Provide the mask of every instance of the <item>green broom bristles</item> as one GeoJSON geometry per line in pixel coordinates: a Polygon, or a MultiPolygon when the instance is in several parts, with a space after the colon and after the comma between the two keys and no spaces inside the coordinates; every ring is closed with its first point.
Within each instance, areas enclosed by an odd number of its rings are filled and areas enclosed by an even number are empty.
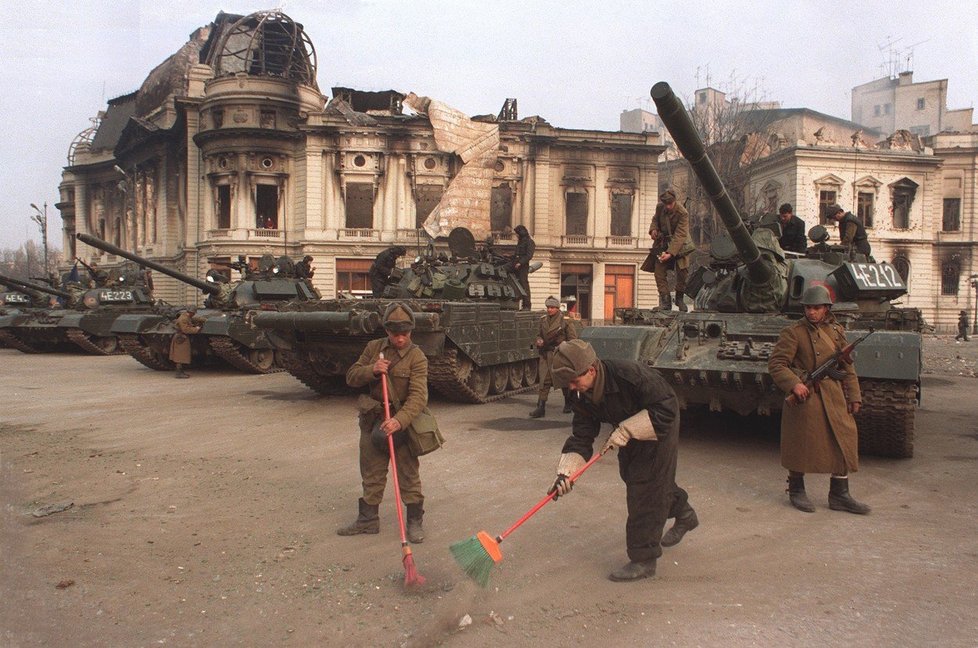
{"type": "Polygon", "coordinates": [[[497,543],[483,531],[478,535],[451,545],[450,550],[457,562],[467,575],[482,587],[487,587],[494,564],[499,561],[493,557],[485,545],[486,539],[495,546],[495,553],[499,555],[497,543]]]}

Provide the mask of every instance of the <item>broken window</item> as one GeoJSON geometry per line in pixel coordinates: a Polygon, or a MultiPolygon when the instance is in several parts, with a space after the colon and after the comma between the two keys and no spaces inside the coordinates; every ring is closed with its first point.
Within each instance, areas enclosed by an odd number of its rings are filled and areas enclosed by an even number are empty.
{"type": "Polygon", "coordinates": [[[893,227],[896,229],[909,229],[910,210],[915,194],[915,187],[911,187],[904,184],[899,183],[892,186],[892,193],[893,201],[892,205],[893,219],[893,227]]]}
{"type": "Polygon", "coordinates": [[[490,221],[490,227],[493,232],[500,232],[512,227],[513,193],[511,185],[505,182],[493,188],[491,196],[490,221]]]}
{"type": "Polygon", "coordinates": [[[565,235],[587,235],[587,230],[588,210],[586,193],[572,191],[565,194],[566,203],[565,226],[565,235]]]}
{"type": "Polygon", "coordinates": [[[944,264],[942,270],[941,295],[954,296],[958,294],[959,282],[959,268],[957,264],[950,262],[944,264]]]}
{"type": "Polygon", "coordinates": [[[859,192],[857,198],[857,219],[867,228],[873,228],[875,193],[869,192],[859,192]]]}
{"type": "Polygon", "coordinates": [[[837,191],[833,190],[820,190],[819,195],[819,216],[821,224],[826,224],[828,220],[826,213],[829,206],[836,204],[837,200],[837,191]]]}
{"type": "Polygon", "coordinates": [[[256,203],[257,225],[258,229],[278,229],[278,187],[275,185],[260,184],[256,186],[256,203]]]}
{"type": "Polygon", "coordinates": [[[631,236],[632,211],[633,197],[632,193],[612,193],[611,200],[611,215],[610,232],[611,236],[618,236],[627,237],[631,236]]]}
{"type": "Polygon", "coordinates": [[[894,257],[892,264],[906,285],[909,287],[910,273],[910,260],[905,256],[899,255],[894,257]]]}
{"type": "Polygon", "coordinates": [[[372,183],[347,183],[345,189],[346,228],[354,228],[369,229],[373,228],[373,203],[374,199],[372,183]]]}
{"type": "Polygon", "coordinates": [[[217,220],[216,229],[230,229],[231,225],[231,189],[230,185],[219,185],[217,188],[217,204],[216,208],[217,220]]]}
{"type": "Polygon", "coordinates": [[[438,185],[418,185],[415,191],[416,215],[416,228],[421,228],[433,209],[438,203],[444,191],[442,186],[438,185]]]}
{"type": "Polygon", "coordinates": [[[943,220],[942,231],[960,231],[960,210],[961,198],[943,198],[943,220]]]}

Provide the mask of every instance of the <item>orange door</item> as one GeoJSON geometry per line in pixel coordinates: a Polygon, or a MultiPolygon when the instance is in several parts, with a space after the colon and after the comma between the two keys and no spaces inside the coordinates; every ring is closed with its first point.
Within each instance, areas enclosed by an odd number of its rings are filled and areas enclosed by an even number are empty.
{"type": "Polygon", "coordinates": [[[619,308],[628,308],[634,306],[635,270],[634,266],[628,265],[607,265],[605,271],[604,320],[609,323],[614,320],[614,309],[619,308]]]}

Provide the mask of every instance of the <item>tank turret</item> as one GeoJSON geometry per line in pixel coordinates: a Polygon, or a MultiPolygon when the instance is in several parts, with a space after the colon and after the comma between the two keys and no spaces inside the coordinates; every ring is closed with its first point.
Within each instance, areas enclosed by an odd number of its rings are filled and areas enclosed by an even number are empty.
{"type": "Polygon", "coordinates": [[[0,274],[0,281],[10,286],[16,287],[25,291],[30,291],[35,293],[39,292],[69,300],[73,300],[74,296],[68,292],[33,283],[27,282],[0,274]]]}

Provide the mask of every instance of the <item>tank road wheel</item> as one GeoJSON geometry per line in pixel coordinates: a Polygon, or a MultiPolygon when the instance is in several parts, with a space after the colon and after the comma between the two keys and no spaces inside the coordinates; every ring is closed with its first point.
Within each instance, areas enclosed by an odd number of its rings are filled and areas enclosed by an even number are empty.
{"type": "Polygon", "coordinates": [[[495,365],[489,368],[491,379],[491,383],[490,390],[493,395],[500,394],[506,391],[509,375],[508,365],[503,364],[495,365]]]}
{"type": "Polygon", "coordinates": [[[114,336],[98,337],[93,336],[90,341],[107,355],[112,355],[121,353],[118,338],[114,336]]]}
{"type": "Polygon", "coordinates": [[[537,384],[538,380],[539,364],[539,360],[535,358],[533,359],[525,360],[525,379],[524,384],[527,386],[531,386],[537,384]]]}
{"type": "Polygon", "coordinates": [[[525,371],[525,366],[523,362],[513,362],[508,365],[509,372],[508,389],[512,390],[519,389],[523,386],[523,383],[525,371]]]}
{"type": "Polygon", "coordinates": [[[263,371],[269,371],[275,364],[275,357],[274,350],[270,349],[250,349],[248,352],[248,358],[250,362],[263,371]]]}
{"type": "Polygon", "coordinates": [[[487,396],[490,390],[492,379],[489,368],[485,367],[473,367],[466,384],[472,391],[478,399],[482,400],[487,396]]]}

